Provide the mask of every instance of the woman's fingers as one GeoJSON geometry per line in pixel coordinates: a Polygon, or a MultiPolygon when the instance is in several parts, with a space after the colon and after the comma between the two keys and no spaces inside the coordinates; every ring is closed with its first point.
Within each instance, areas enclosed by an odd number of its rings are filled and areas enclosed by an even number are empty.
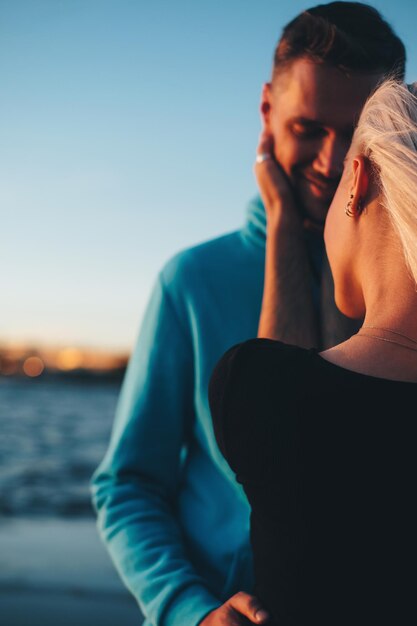
{"type": "Polygon", "coordinates": [[[258,152],[259,159],[255,162],[255,174],[260,192],[266,208],[267,212],[275,206],[287,204],[292,197],[290,188],[285,176],[274,159],[273,154],[269,159],[268,152],[258,152]]]}
{"type": "Polygon", "coordinates": [[[260,193],[267,213],[268,219],[272,218],[282,223],[282,217],[284,211],[287,214],[285,219],[294,219],[290,214],[296,215],[295,203],[292,191],[286,175],[275,158],[274,151],[274,140],[272,135],[264,128],[260,134],[257,149],[257,156],[254,168],[255,175],[260,193]]]}
{"type": "Polygon", "coordinates": [[[241,591],[230,598],[227,603],[232,608],[239,613],[243,615],[252,622],[256,624],[265,624],[269,618],[269,614],[261,605],[259,601],[256,597],[245,592],[241,591]]]}
{"type": "Polygon", "coordinates": [[[273,153],[274,144],[273,137],[269,132],[264,129],[260,134],[258,142],[257,154],[269,153],[272,157],[273,153]]]}

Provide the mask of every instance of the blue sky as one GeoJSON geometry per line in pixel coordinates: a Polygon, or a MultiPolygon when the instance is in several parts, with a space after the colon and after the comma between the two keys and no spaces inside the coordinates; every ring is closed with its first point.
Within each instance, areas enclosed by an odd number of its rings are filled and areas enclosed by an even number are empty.
{"type": "MultiPolygon", "coordinates": [[[[184,247],[239,227],[244,220],[246,203],[257,190],[251,167],[259,129],[258,103],[262,83],[269,78],[273,50],[283,25],[311,3],[283,0],[162,1],[153,3],[143,0],[0,0],[0,177],[2,310],[0,318],[0,340],[131,350],[156,272],[171,255],[184,247]]],[[[403,39],[408,49],[408,81],[417,78],[415,25],[417,21],[417,3],[405,0],[396,2],[373,1],[403,39]]]]}

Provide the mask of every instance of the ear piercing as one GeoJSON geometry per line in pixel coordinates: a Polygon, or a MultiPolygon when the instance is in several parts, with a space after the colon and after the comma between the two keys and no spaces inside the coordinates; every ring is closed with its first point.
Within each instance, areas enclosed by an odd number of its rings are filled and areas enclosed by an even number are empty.
{"type": "Polygon", "coordinates": [[[350,194],[350,198],[348,202],[347,203],[345,210],[345,214],[349,217],[355,217],[355,213],[359,216],[360,215],[361,215],[365,208],[363,198],[359,197],[357,205],[357,208],[356,213],[352,209],[354,194],[350,194]]]}

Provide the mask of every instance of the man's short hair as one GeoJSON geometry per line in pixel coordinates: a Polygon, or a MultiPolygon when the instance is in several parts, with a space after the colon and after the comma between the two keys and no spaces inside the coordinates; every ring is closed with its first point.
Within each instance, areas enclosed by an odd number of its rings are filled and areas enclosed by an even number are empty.
{"type": "Polygon", "coordinates": [[[288,68],[292,62],[300,58],[306,58],[316,63],[327,64],[338,67],[344,72],[379,73],[392,76],[399,80],[404,80],[406,55],[404,44],[375,8],[359,2],[333,2],[316,6],[303,12],[285,26],[280,40],[275,51],[273,73],[273,79],[282,71],[288,68]]]}

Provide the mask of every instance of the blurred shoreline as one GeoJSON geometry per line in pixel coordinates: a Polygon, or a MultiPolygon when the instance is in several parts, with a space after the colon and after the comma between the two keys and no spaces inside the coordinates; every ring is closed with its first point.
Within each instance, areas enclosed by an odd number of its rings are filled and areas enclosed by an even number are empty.
{"type": "Polygon", "coordinates": [[[42,347],[20,344],[6,344],[0,342],[0,377],[5,378],[23,377],[32,379],[50,377],[65,377],[81,379],[86,378],[94,378],[98,380],[122,380],[129,356],[126,352],[113,352],[101,350],[85,349],[71,346],[61,347],[42,347]]]}

